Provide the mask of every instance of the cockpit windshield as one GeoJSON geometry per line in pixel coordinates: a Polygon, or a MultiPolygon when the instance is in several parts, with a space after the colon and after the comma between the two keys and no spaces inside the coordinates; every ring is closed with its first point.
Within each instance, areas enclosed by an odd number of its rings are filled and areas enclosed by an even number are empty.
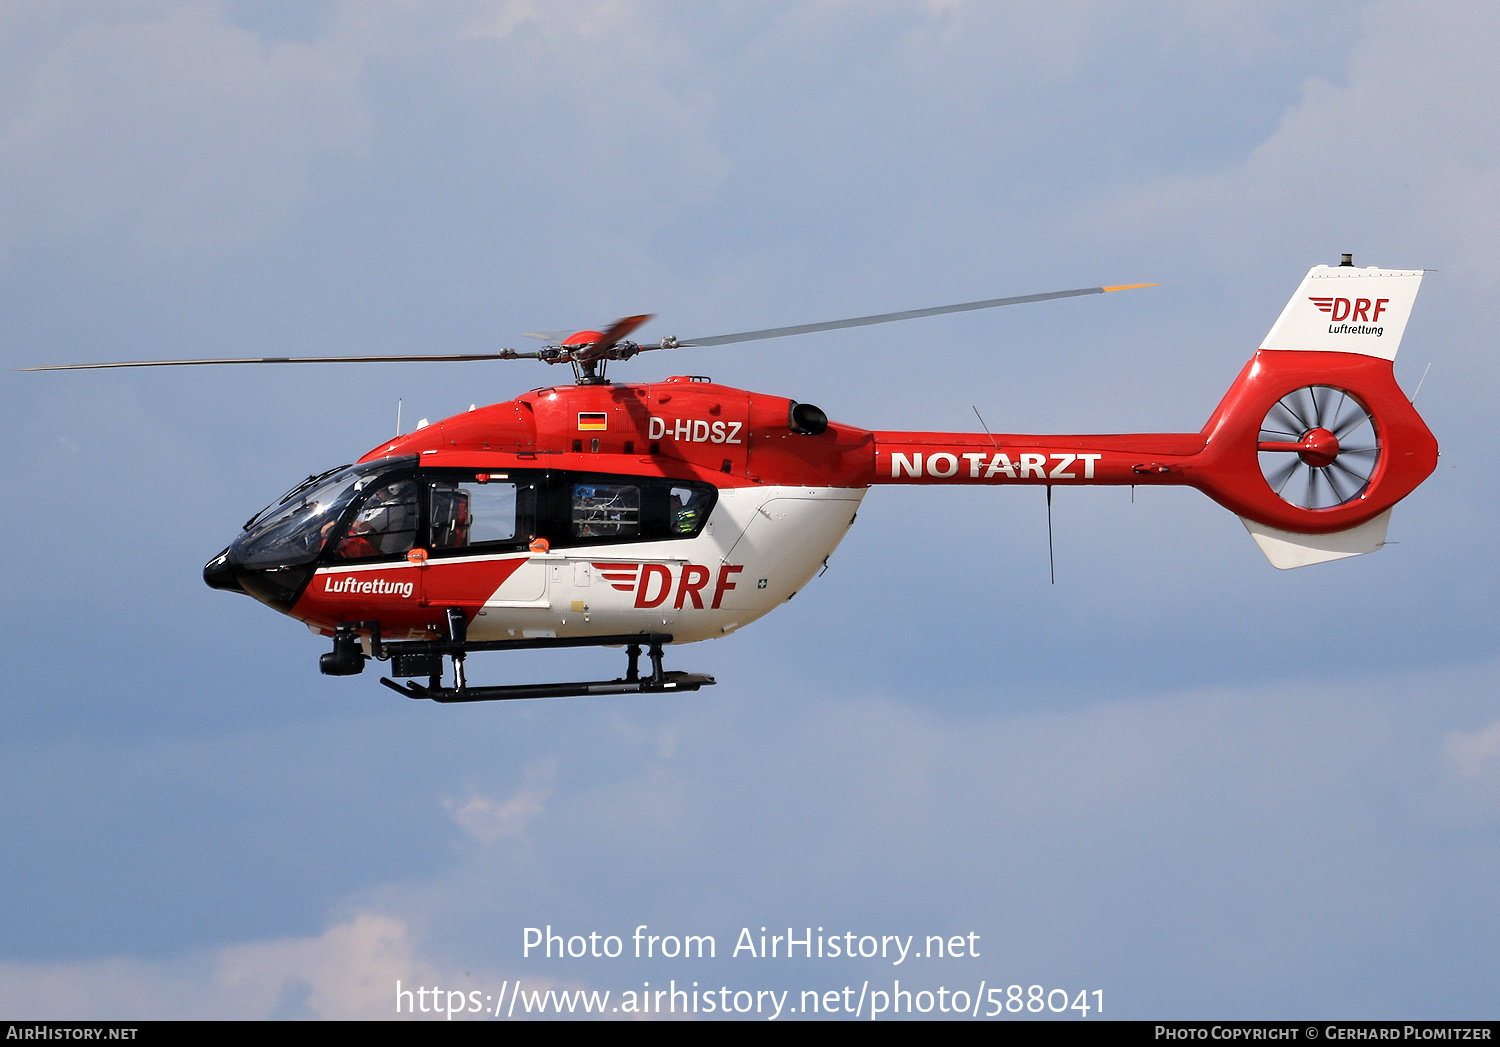
{"type": "Polygon", "coordinates": [[[286,493],[256,514],[242,526],[242,531],[248,531],[256,528],[263,523],[269,515],[309,489],[319,485],[328,478],[350,469],[350,465],[346,464],[329,469],[320,474],[310,475],[286,493]]]}
{"type": "Polygon", "coordinates": [[[387,459],[348,467],[304,482],[251,520],[245,531],[231,544],[231,559],[240,566],[259,569],[305,565],[316,559],[335,532],[342,515],[356,496],[393,471],[410,468],[413,458],[395,460],[387,459]]]}

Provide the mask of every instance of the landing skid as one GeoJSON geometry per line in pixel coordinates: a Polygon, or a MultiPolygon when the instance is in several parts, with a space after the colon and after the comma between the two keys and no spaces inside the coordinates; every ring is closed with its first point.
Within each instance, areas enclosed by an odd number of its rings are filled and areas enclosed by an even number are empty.
{"type": "Polygon", "coordinates": [[[449,687],[430,688],[411,681],[401,685],[388,678],[380,679],[382,684],[412,699],[427,699],[441,703],[456,703],[484,701],[645,693],[667,693],[696,691],[703,686],[716,683],[711,676],[669,670],[659,681],[650,678],[634,681],[622,679],[611,681],[453,688],[449,687]]]}
{"type": "Polygon", "coordinates": [[[334,653],[323,656],[324,673],[346,675],[361,672],[365,658],[360,649],[360,631],[369,633],[371,652],[376,659],[393,661],[393,677],[429,676],[426,686],[411,680],[401,683],[382,677],[381,684],[409,698],[449,703],[647,693],[671,693],[695,691],[715,683],[713,676],[662,669],[663,645],[673,641],[669,633],[638,633],[594,637],[542,638],[473,642],[466,640],[466,621],[461,612],[449,612],[449,639],[429,641],[382,641],[378,622],[341,623],[336,633],[334,653]],[[589,646],[625,646],[628,662],[624,677],[613,680],[489,686],[468,686],[465,674],[465,657],[473,652],[584,647],[589,646]],[[443,658],[452,659],[454,686],[443,685],[443,658]],[[641,676],[640,657],[644,646],[652,666],[648,675],[641,676]]]}

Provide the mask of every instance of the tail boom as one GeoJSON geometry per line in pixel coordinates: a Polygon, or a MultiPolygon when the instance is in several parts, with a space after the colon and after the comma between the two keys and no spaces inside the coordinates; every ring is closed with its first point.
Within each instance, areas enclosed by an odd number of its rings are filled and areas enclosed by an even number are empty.
{"type": "MultiPolygon", "coordinates": [[[[1359,353],[1261,350],[1249,362],[1200,433],[1173,433],[1063,436],[977,433],[876,432],[873,484],[1050,485],[1186,485],[1195,487],[1249,522],[1292,534],[1317,535],[1345,531],[1380,517],[1430,475],[1437,461],[1437,442],[1395,383],[1391,361],[1359,353]],[[1359,495],[1327,508],[1302,507],[1282,497],[1269,483],[1258,457],[1261,451],[1279,452],[1305,460],[1322,461],[1305,433],[1288,433],[1270,440],[1262,439],[1267,418],[1290,392],[1307,388],[1334,389],[1372,416],[1380,447],[1378,460],[1359,495]]],[[[1338,457],[1336,437],[1330,461],[1338,457]]]]}
{"type": "Polygon", "coordinates": [[[1049,436],[975,433],[875,432],[875,484],[1062,485],[1111,485],[1185,483],[1185,470],[1206,447],[1202,434],[1152,434],[1049,436]]]}

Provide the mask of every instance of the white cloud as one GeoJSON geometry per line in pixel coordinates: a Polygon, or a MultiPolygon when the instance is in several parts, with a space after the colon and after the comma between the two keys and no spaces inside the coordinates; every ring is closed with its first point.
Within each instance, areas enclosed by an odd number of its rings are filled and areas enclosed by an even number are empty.
{"type": "Polygon", "coordinates": [[[460,826],[471,839],[480,844],[491,845],[512,837],[524,836],[533,821],[541,816],[552,793],[558,764],[555,758],[533,765],[527,769],[526,784],[508,797],[498,800],[474,790],[462,801],[450,798],[444,800],[444,805],[454,822],[460,826]]]}
{"type": "Polygon", "coordinates": [[[1500,45],[1500,12],[1486,5],[1374,4],[1349,31],[1357,36],[1341,85],[1317,79],[1306,82],[1300,102],[1285,112],[1276,130],[1238,162],[1205,176],[1168,175],[1128,189],[1105,193],[1078,216],[1081,227],[1125,229],[1129,237],[1174,242],[1225,270],[1252,268],[1265,259],[1285,257],[1289,248],[1304,248],[1309,258],[1331,260],[1341,248],[1362,251],[1355,264],[1440,267],[1487,287],[1499,280],[1492,263],[1492,246],[1500,233],[1500,146],[1492,132],[1492,114],[1500,108],[1500,69],[1484,58],[1500,45]]]}
{"type": "Polygon", "coordinates": [[[394,1013],[396,985],[473,988],[473,979],[442,971],[416,958],[407,924],[391,918],[365,914],[330,928],[320,937],[238,945],[219,951],[214,960],[213,986],[222,988],[227,998],[238,998],[256,1013],[272,1014],[278,1006],[296,1003],[311,1017],[330,1019],[390,1018],[394,1013]]]}
{"type": "Polygon", "coordinates": [[[1500,814],[1500,718],[1474,730],[1449,732],[1442,740],[1440,760],[1444,778],[1445,790],[1437,812],[1444,824],[1473,825],[1492,824],[1496,814],[1500,814]]]}
{"type": "Polygon", "coordinates": [[[0,111],[0,247],[31,236],[52,240],[86,235],[120,239],[130,251],[169,255],[255,238],[280,221],[307,191],[310,166],[321,157],[357,149],[367,140],[372,123],[356,92],[361,59],[325,42],[267,41],[226,21],[218,4],[161,2],[140,8],[108,9],[68,27],[39,54],[30,52],[29,76],[11,78],[0,111]]]}
{"type": "Polygon", "coordinates": [[[0,81],[0,253],[32,240],[50,244],[81,238],[117,244],[127,258],[195,256],[264,239],[279,229],[318,186],[317,171],[337,158],[363,165],[353,192],[367,192],[419,147],[441,194],[449,167],[461,166],[463,180],[488,174],[495,198],[470,202],[486,215],[522,193],[537,207],[577,219],[593,245],[643,233],[660,217],[709,200],[730,169],[711,137],[712,100],[678,73],[694,59],[650,8],[615,2],[540,6],[508,0],[436,8],[397,2],[341,2],[323,34],[309,40],[275,39],[236,24],[209,0],[159,0],[142,5],[88,9],[85,13],[40,3],[0,21],[0,54],[13,62],[0,81]],[[427,136],[418,147],[406,135],[427,136]]]}
{"type": "Polygon", "coordinates": [[[1495,720],[1487,726],[1471,733],[1457,732],[1446,735],[1443,745],[1444,755],[1451,769],[1464,779],[1474,781],[1500,776],[1500,720],[1495,720]]]}
{"type": "Polygon", "coordinates": [[[311,937],[238,944],[168,962],[122,958],[91,962],[0,965],[0,1011],[43,1019],[226,1019],[311,1018],[333,1020],[394,1018],[397,986],[491,991],[500,983],[482,973],[440,967],[419,957],[410,928],[403,920],[364,912],[311,937]]]}

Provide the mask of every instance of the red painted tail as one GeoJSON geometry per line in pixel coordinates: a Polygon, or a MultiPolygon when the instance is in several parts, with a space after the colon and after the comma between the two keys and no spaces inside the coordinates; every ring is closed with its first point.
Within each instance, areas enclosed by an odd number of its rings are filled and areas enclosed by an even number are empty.
{"type": "Polygon", "coordinates": [[[1395,381],[1392,365],[1423,273],[1319,266],[1312,269],[1251,361],[1246,366],[1202,431],[1205,446],[1186,470],[1186,480],[1238,514],[1275,567],[1289,568],[1373,551],[1383,545],[1391,508],[1429,476],[1436,466],[1438,444],[1395,381]]]}

